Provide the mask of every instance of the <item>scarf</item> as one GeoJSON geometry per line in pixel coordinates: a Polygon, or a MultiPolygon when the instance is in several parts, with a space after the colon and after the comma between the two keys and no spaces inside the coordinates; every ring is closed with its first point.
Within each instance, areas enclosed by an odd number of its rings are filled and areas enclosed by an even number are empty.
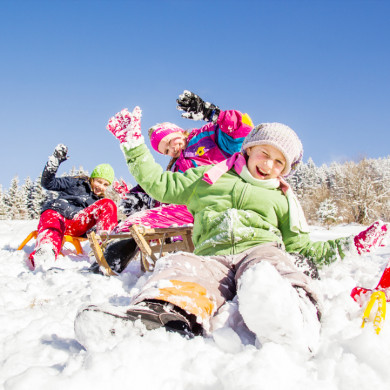
{"type": "Polygon", "coordinates": [[[275,189],[280,187],[287,199],[289,208],[289,218],[290,230],[296,233],[309,233],[309,227],[298,199],[287,182],[281,177],[264,180],[254,178],[247,168],[244,156],[240,153],[235,153],[232,157],[215,165],[204,174],[203,180],[212,185],[225,173],[233,167],[243,180],[251,184],[262,188],[271,189],[275,189]]]}

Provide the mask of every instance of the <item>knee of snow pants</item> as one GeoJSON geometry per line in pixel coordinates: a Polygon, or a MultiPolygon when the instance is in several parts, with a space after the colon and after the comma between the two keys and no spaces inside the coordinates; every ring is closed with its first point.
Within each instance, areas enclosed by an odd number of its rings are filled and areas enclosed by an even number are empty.
{"type": "Polygon", "coordinates": [[[150,299],[154,299],[169,302],[179,307],[187,312],[196,316],[198,322],[204,325],[226,301],[233,298],[235,294],[234,277],[232,272],[227,265],[210,257],[199,256],[189,253],[180,253],[165,257],[158,260],[156,267],[151,277],[132,303],[138,303],[150,299]]]}
{"type": "Polygon", "coordinates": [[[110,199],[101,199],[79,212],[72,220],[68,220],[65,234],[76,236],[81,236],[96,225],[96,230],[98,233],[102,231],[111,231],[117,224],[117,208],[114,202],[110,199]]]}
{"type": "Polygon", "coordinates": [[[265,244],[259,245],[249,250],[245,251],[246,256],[239,260],[239,262],[235,264],[236,269],[236,273],[235,277],[237,285],[239,285],[241,277],[245,271],[259,263],[265,261],[271,264],[283,278],[287,279],[293,287],[301,287],[311,296],[314,301],[319,302],[318,294],[315,292],[312,279],[299,270],[292,260],[283,249],[279,248],[278,243],[267,243],[265,244]]]}
{"type": "Polygon", "coordinates": [[[60,251],[62,246],[62,242],[64,235],[66,227],[66,218],[56,211],[49,209],[41,214],[38,226],[38,232],[36,244],[33,254],[39,246],[49,243],[53,245],[56,257],[57,257],[60,251]]]}

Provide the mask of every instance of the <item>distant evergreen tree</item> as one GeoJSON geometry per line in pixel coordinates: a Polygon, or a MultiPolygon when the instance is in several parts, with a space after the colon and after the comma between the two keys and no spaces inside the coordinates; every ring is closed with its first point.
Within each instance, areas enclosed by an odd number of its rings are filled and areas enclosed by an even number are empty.
{"type": "Polygon", "coordinates": [[[338,209],[336,205],[331,199],[328,198],[326,199],[320,203],[316,213],[319,221],[321,224],[325,225],[329,228],[329,227],[337,222],[341,222],[342,218],[338,216],[338,209]]]}
{"type": "Polygon", "coordinates": [[[89,176],[89,175],[88,171],[84,170],[84,169],[81,165],[77,170],[75,166],[73,166],[70,171],[67,172],[62,175],[63,176],[70,176],[74,177],[83,176],[89,176]]]}
{"type": "Polygon", "coordinates": [[[42,175],[40,175],[36,180],[34,183],[33,202],[33,208],[34,212],[32,218],[35,219],[39,218],[41,211],[42,206],[47,196],[47,192],[43,188],[41,184],[41,179],[42,175]]]}
{"type": "Polygon", "coordinates": [[[319,175],[318,170],[313,160],[309,158],[307,164],[300,164],[297,169],[288,179],[289,183],[299,199],[304,199],[311,194],[323,183],[319,175]]]}
{"type": "Polygon", "coordinates": [[[34,185],[29,176],[25,179],[25,181],[22,187],[22,193],[24,200],[26,208],[25,212],[26,218],[27,219],[33,219],[34,217],[34,206],[33,202],[34,192],[34,185]]]}
{"type": "Polygon", "coordinates": [[[326,183],[328,187],[332,189],[332,191],[336,191],[336,193],[339,189],[338,187],[340,183],[340,177],[344,177],[344,173],[345,171],[342,165],[339,164],[335,162],[334,162],[328,167],[327,172],[327,179],[326,183]]]}
{"type": "Polygon", "coordinates": [[[0,184],[0,220],[4,220],[7,219],[8,211],[5,202],[5,194],[4,194],[2,186],[0,184]]]}
{"type": "Polygon", "coordinates": [[[329,169],[327,165],[325,164],[324,164],[320,167],[316,168],[316,174],[317,178],[316,181],[316,185],[319,186],[323,187],[324,186],[328,187],[328,175],[329,169]]]}
{"type": "Polygon", "coordinates": [[[77,176],[88,176],[89,178],[90,172],[89,174],[88,170],[86,170],[82,167],[84,166],[79,166],[77,173],[76,177],[77,176]]]}
{"type": "Polygon", "coordinates": [[[10,219],[22,219],[26,218],[27,211],[26,210],[26,202],[25,197],[22,191],[19,186],[19,179],[16,175],[11,182],[11,186],[7,194],[5,202],[9,209],[9,215],[10,219]]]}
{"type": "Polygon", "coordinates": [[[315,164],[311,157],[310,159],[309,157],[307,164],[305,165],[306,169],[303,173],[303,178],[305,190],[306,191],[312,192],[313,191],[322,184],[320,178],[318,174],[318,169],[315,164]]]}

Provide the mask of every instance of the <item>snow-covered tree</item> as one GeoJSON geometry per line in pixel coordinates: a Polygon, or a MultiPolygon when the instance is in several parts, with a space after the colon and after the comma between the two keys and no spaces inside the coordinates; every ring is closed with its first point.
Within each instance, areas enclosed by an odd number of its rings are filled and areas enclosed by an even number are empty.
{"type": "Polygon", "coordinates": [[[21,189],[25,204],[26,208],[26,212],[25,217],[27,219],[33,219],[34,217],[34,207],[33,203],[34,189],[34,185],[30,178],[31,177],[27,177],[21,189]]]}
{"type": "Polygon", "coordinates": [[[342,221],[342,217],[338,217],[338,209],[336,205],[333,200],[327,198],[319,204],[316,214],[319,221],[329,229],[331,225],[342,221]]]}
{"type": "Polygon", "coordinates": [[[344,172],[337,179],[338,189],[337,199],[343,216],[350,222],[356,222],[361,224],[365,224],[377,219],[381,211],[389,196],[389,192],[386,183],[383,182],[380,171],[376,170],[372,160],[363,159],[358,163],[352,162],[348,162],[343,165],[344,172]]]}
{"type": "Polygon", "coordinates": [[[74,177],[83,176],[89,176],[88,170],[87,172],[81,165],[77,170],[75,166],[73,166],[70,171],[67,172],[62,175],[63,176],[70,176],[74,177]]]}
{"type": "Polygon", "coordinates": [[[33,210],[34,210],[32,218],[35,219],[39,218],[42,206],[46,198],[46,192],[43,188],[41,184],[41,179],[42,175],[40,175],[36,180],[34,183],[33,202],[33,210]]]}
{"type": "Polygon", "coordinates": [[[11,186],[9,190],[5,199],[5,203],[9,208],[9,215],[10,219],[22,219],[26,218],[27,213],[26,204],[25,198],[23,192],[19,186],[19,179],[16,175],[11,181],[11,186]]]}
{"type": "Polygon", "coordinates": [[[5,203],[5,194],[4,194],[2,186],[0,184],[0,220],[2,220],[7,219],[8,211],[7,207],[5,203]]]}

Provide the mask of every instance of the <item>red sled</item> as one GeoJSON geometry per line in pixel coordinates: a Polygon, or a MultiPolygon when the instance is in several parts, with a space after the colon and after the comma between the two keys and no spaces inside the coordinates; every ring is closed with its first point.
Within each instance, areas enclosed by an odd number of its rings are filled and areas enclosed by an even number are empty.
{"type": "Polygon", "coordinates": [[[370,294],[377,291],[383,291],[386,296],[386,301],[390,303],[390,261],[389,261],[384,271],[378,284],[375,289],[368,289],[361,287],[355,287],[351,293],[351,297],[358,303],[362,306],[365,300],[364,298],[368,292],[370,294]]]}

